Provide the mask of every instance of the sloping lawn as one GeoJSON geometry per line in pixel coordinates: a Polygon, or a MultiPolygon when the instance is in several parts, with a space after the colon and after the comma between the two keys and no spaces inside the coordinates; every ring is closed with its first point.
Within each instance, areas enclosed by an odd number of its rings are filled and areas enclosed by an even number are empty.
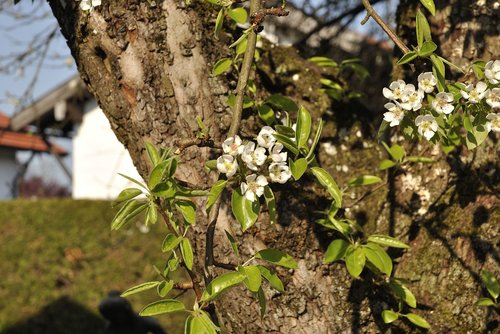
{"type": "MultiPolygon", "coordinates": [[[[0,333],[5,334],[21,333],[26,334],[84,334],[100,333],[105,323],[99,314],[97,306],[110,290],[121,290],[146,281],[159,279],[152,266],[163,267],[161,243],[167,229],[159,222],[147,233],[142,233],[134,223],[117,232],[111,232],[110,223],[115,211],[110,208],[110,203],[102,201],[76,201],[68,199],[59,200],[18,200],[0,203],[0,333]]],[[[182,333],[184,314],[157,317],[169,333],[182,333]]],[[[155,290],[130,297],[134,309],[138,311],[147,304],[158,299],[155,290]]]]}

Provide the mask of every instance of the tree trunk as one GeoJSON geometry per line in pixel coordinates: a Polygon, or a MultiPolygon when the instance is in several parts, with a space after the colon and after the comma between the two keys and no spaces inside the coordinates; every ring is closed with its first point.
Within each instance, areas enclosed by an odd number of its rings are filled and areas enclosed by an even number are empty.
{"type": "MultiPolygon", "coordinates": [[[[169,148],[179,139],[194,138],[197,130],[196,116],[200,116],[217,143],[226,135],[232,111],[224,104],[229,91],[235,87],[232,75],[214,77],[210,74],[214,61],[229,54],[228,37],[213,38],[214,13],[212,7],[197,3],[187,7],[183,1],[107,1],[88,14],[79,12],[77,2],[50,0],[51,6],[75,59],[82,77],[108,118],[118,138],[128,149],[141,175],[147,177],[149,168],[143,145],[147,141],[169,148]]],[[[405,181],[404,174],[394,177],[389,190],[380,191],[346,213],[361,222],[368,231],[392,234],[411,244],[411,250],[401,256],[397,275],[411,280],[411,286],[424,307],[421,314],[428,319],[436,333],[477,331],[485,328],[485,321],[496,316],[472,305],[482,289],[476,275],[483,266],[498,273],[498,241],[496,198],[484,177],[489,174],[483,158],[466,165],[458,156],[429,167],[415,167],[406,175],[423,176],[419,183],[405,181]],[[474,259],[471,249],[477,250],[482,260],[474,259]],[[475,188],[466,186],[471,179],[475,188]],[[442,194],[449,184],[455,185],[442,194]]],[[[239,231],[227,205],[223,203],[217,226],[215,254],[221,262],[232,261],[223,229],[232,229],[240,242],[241,256],[248,256],[263,248],[278,248],[294,256],[300,265],[296,271],[277,269],[286,286],[284,295],[267,288],[268,314],[260,321],[257,301],[241,289],[229,292],[217,304],[224,325],[229,333],[373,333],[390,330],[408,332],[410,327],[404,322],[395,327],[383,324],[379,313],[395,303],[383,288],[373,284],[367,274],[360,280],[351,280],[342,263],[322,265],[324,251],[334,236],[314,223],[313,211],[326,209],[328,202],[326,197],[308,177],[299,185],[276,187],[280,224],[269,226],[265,211],[256,225],[243,235],[239,231]]],[[[284,92],[304,104],[317,118],[323,116],[327,121],[322,147],[332,143],[339,148],[339,154],[320,152],[320,161],[341,185],[352,175],[373,174],[384,153],[374,144],[366,139],[373,135],[376,125],[359,109],[352,112],[336,110],[333,117],[326,113],[332,106],[320,89],[320,71],[314,65],[299,58],[293,50],[276,47],[266,49],[258,66],[259,79],[269,92],[284,92]],[[301,81],[292,81],[290,73],[300,75],[301,81]]],[[[206,174],[202,166],[210,154],[209,150],[192,147],[183,152],[179,178],[199,187],[210,185],[213,177],[206,174]]],[[[192,240],[197,254],[199,274],[203,265],[206,218],[201,212],[192,240]]],[[[255,116],[247,115],[241,131],[247,137],[255,136],[255,116]]],[[[490,141],[481,150],[494,152],[494,142],[490,141]]],[[[201,273],[196,282],[202,283],[201,273]]]]}

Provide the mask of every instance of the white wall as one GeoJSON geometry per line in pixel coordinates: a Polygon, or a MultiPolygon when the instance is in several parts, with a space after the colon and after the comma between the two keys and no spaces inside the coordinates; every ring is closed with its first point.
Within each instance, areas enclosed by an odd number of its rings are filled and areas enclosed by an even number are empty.
{"type": "Polygon", "coordinates": [[[84,107],[84,114],[82,123],[77,127],[73,142],[73,198],[78,199],[113,199],[118,195],[120,191],[127,187],[136,187],[133,183],[117,174],[121,173],[141,181],[142,180],[133,164],[129,154],[124,147],[118,140],[112,131],[109,122],[103,113],[97,106],[94,100],[86,103],[84,107]]]}
{"type": "Polygon", "coordinates": [[[0,150],[0,200],[12,199],[12,195],[11,191],[13,182],[17,172],[17,165],[15,155],[15,150],[6,149],[5,147],[0,150]]]}

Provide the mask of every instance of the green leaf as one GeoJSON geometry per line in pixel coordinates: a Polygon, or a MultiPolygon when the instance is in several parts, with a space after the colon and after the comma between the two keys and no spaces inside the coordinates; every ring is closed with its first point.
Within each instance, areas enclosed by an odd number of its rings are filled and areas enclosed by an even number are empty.
{"type": "Polygon", "coordinates": [[[173,280],[168,280],[170,281],[162,281],[157,287],[157,292],[159,296],[163,298],[164,297],[172,290],[174,284],[173,280]]]}
{"type": "Polygon", "coordinates": [[[401,65],[409,62],[416,58],[418,55],[416,51],[411,51],[405,54],[398,60],[397,64],[401,65]]]}
{"type": "Polygon", "coordinates": [[[319,57],[312,57],[308,59],[310,61],[315,63],[319,66],[324,67],[330,67],[337,68],[338,66],[338,64],[336,62],[329,58],[325,57],[321,57],[317,56],[319,57]]]}
{"type": "Polygon", "coordinates": [[[404,285],[398,281],[394,280],[388,284],[389,287],[397,297],[404,301],[407,305],[413,308],[417,308],[417,304],[416,299],[412,292],[404,285]]]}
{"type": "Polygon", "coordinates": [[[423,318],[415,314],[411,313],[404,315],[409,321],[418,326],[424,328],[428,329],[431,327],[429,323],[423,318]]]}
{"type": "Polygon", "coordinates": [[[135,188],[127,188],[123,190],[122,190],[116,199],[112,202],[111,206],[114,207],[127,201],[134,198],[139,195],[142,194],[142,190],[135,188]]]}
{"type": "Polygon", "coordinates": [[[180,211],[186,221],[189,225],[194,225],[196,222],[196,207],[194,203],[192,201],[188,200],[177,200],[175,203],[176,208],[180,211]]]}
{"type": "Polygon", "coordinates": [[[180,243],[180,248],[183,259],[186,266],[189,270],[192,270],[193,262],[193,257],[194,259],[192,247],[190,241],[186,238],[182,238],[181,242],[180,243]]]}
{"type": "Polygon", "coordinates": [[[165,238],[162,244],[162,250],[163,252],[167,252],[171,251],[177,247],[183,238],[182,236],[176,236],[172,233],[169,233],[165,238]]]}
{"type": "Polygon", "coordinates": [[[170,299],[161,300],[150,304],[145,307],[139,313],[139,315],[144,316],[149,316],[161,314],[174,312],[181,311],[185,310],[184,304],[178,300],[170,299]]]}
{"type": "Polygon", "coordinates": [[[161,160],[160,155],[156,147],[152,144],[148,142],[146,142],[145,145],[148,156],[151,162],[153,167],[155,167],[161,160]]]}
{"type": "Polygon", "coordinates": [[[228,12],[229,17],[235,21],[237,23],[244,24],[247,20],[247,11],[242,7],[237,7],[239,8],[230,9],[228,12]]]}
{"type": "Polygon", "coordinates": [[[117,230],[132,220],[136,216],[140,213],[147,208],[148,204],[138,200],[130,200],[121,208],[115,216],[112,221],[111,228],[113,230],[117,230]]]}
{"type": "Polygon", "coordinates": [[[284,136],[295,139],[295,131],[292,127],[281,125],[279,125],[279,124],[275,126],[275,128],[278,134],[284,135],[284,136]]]}
{"type": "Polygon", "coordinates": [[[289,159],[289,164],[292,175],[293,176],[295,180],[299,180],[303,174],[304,174],[307,169],[308,165],[307,160],[304,158],[300,158],[294,162],[292,159],[289,159]]]}
{"type": "Polygon", "coordinates": [[[405,155],[406,153],[404,149],[400,146],[396,144],[395,144],[389,148],[388,151],[392,158],[396,161],[401,161],[405,155]]]}
{"type": "Polygon", "coordinates": [[[248,41],[248,36],[244,36],[246,37],[236,46],[236,55],[238,56],[245,53],[247,47],[248,41]]]}
{"type": "Polygon", "coordinates": [[[243,32],[243,34],[234,42],[228,47],[231,48],[232,48],[237,46],[245,40],[247,39],[248,35],[251,31],[253,28],[251,27],[249,28],[243,32]]]}
{"type": "Polygon", "coordinates": [[[297,112],[299,108],[295,102],[289,98],[285,96],[278,94],[274,94],[267,98],[266,102],[282,110],[290,112],[297,112]]]}
{"type": "Polygon", "coordinates": [[[225,233],[228,239],[229,240],[233,251],[236,256],[239,257],[239,254],[238,247],[237,243],[235,239],[229,232],[225,230],[225,233]]]}
{"type": "Polygon", "coordinates": [[[173,176],[177,167],[177,161],[175,157],[172,157],[164,161],[163,161],[156,166],[151,173],[149,178],[148,185],[149,189],[154,189],[159,183],[163,181],[167,178],[169,178],[173,176]]]}
{"type": "Polygon", "coordinates": [[[156,281],[152,282],[146,282],[133,287],[126,290],[119,296],[124,297],[144,291],[157,287],[160,283],[159,281],[156,281]]]}
{"type": "Polygon", "coordinates": [[[341,259],[345,256],[347,248],[349,245],[345,240],[341,239],[336,239],[330,243],[325,253],[323,263],[329,263],[334,262],[341,259]]]}
{"type": "Polygon", "coordinates": [[[260,309],[260,313],[261,319],[263,318],[266,312],[266,297],[264,292],[262,288],[260,288],[257,293],[260,309]]]}
{"type": "Polygon", "coordinates": [[[382,318],[385,324],[391,323],[399,318],[399,314],[391,310],[384,310],[382,313],[382,318]]]}
{"type": "Polygon", "coordinates": [[[390,277],[392,272],[393,265],[392,260],[386,252],[386,251],[376,244],[372,243],[368,243],[367,245],[363,246],[364,253],[369,262],[373,264],[380,271],[390,277]]]}
{"type": "Polygon", "coordinates": [[[225,13],[225,9],[223,8],[221,8],[219,12],[217,17],[216,22],[214,29],[214,35],[217,37],[221,31],[222,29],[224,18],[225,13]]]}
{"type": "Polygon", "coordinates": [[[434,53],[434,52],[437,48],[437,45],[431,41],[425,41],[420,49],[419,48],[418,55],[421,57],[427,57],[434,53]]]}
{"type": "Polygon", "coordinates": [[[378,183],[382,181],[379,177],[370,175],[365,175],[356,177],[350,179],[347,184],[352,187],[368,185],[374,184],[378,183]]]}
{"type": "Polygon", "coordinates": [[[258,292],[261,286],[262,280],[260,271],[258,267],[256,266],[240,266],[238,269],[240,273],[241,273],[247,276],[243,282],[248,289],[250,291],[254,293],[258,292]]]}
{"type": "Polygon", "coordinates": [[[145,189],[146,190],[148,190],[148,188],[143,184],[137,180],[133,178],[123,174],[119,173],[117,174],[119,175],[134,183],[139,186],[145,189]]]}
{"type": "Polygon", "coordinates": [[[202,294],[200,301],[210,301],[214,299],[221,293],[225,290],[236,285],[237,285],[245,280],[247,276],[241,273],[236,271],[237,272],[231,272],[225,273],[217,277],[208,284],[205,290],[202,294]]]}
{"type": "Polygon", "coordinates": [[[266,267],[261,265],[257,265],[258,268],[261,274],[269,283],[273,288],[282,293],[284,292],[284,287],[282,282],[275,272],[271,271],[270,269],[266,267]]]}
{"type": "Polygon", "coordinates": [[[318,128],[316,130],[315,136],[313,140],[313,142],[310,148],[309,152],[306,157],[306,160],[309,161],[312,157],[314,154],[315,149],[319,141],[322,131],[324,123],[322,119],[321,118],[318,124],[318,128]]]}
{"type": "Polygon", "coordinates": [[[206,209],[207,213],[210,209],[215,203],[220,196],[225,187],[227,183],[227,180],[217,180],[212,186],[207,198],[206,209]]]}
{"type": "Polygon", "coordinates": [[[417,40],[419,48],[421,48],[424,41],[432,41],[430,27],[426,18],[424,14],[418,8],[416,16],[416,28],[417,40]]]}
{"type": "Polygon", "coordinates": [[[435,5],[433,0],[420,0],[420,1],[425,8],[434,16],[435,14],[435,5]]]}
{"type": "Polygon", "coordinates": [[[152,225],[156,224],[158,218],[157,207],[155,203],[154,202],[150,202],[149,205],[147,212],[147,216],[146,225],[148,224],[152,224],[152,225]]]}
{"type": "Polygon", "coordinates": [[[288,137],[284,135],[278,133],[274,133],[273,136],[281,143],[282,143],[285,148],[286,148],[295,155],[298,155],[299,151],[297,148],[297,146],[296,142],[295,142],[288,137]]]}
{"type": "Polygon", "coordinates": [[[227,58],[223,58],[223,59],[218,60],[215,64],[212,71],[213,75],[217,76],[222,74],[228,70],[231,67],[232,63],[232,59],[227,58]]]}
{"type": "Polygon", "coordinates": [[[338,186],[334,180],[328,172],[323,169],[319,167],[312,167],[311,170],[317,179],[320,184],[328,191],[335,201],[338,207],[342,207],[342,193],[338,186]]]}
{"type": "Polygon", "coordinates": [[[481,273],[481,278],[487,289],[490,295],[496,300],[498,297],[500,293],[500,285],[498,281],[492,273],[484,269],[481,273]]]}
{"type": "Polygon", "coordinates": [[[276,265],[282,266],[288,268],[294,269],[298,268],[296,261],[289,255],[279,250],[275,249],[265,249],[260,251],[255,254],[255,258],[261,259],[267,261],[276,265]]]}
{"type": "Polygon", "coordinates": [[[347,269],[350,275],[354,277],[354,278],[358,278],[362,271],[365,265],[366,260],[364,250],[360,247],[354,248],[350,245],[346,251],[345,260],[347,269]]]}
{"type": "Polygon", "coordinates": [[[445,67],[443,62],[441,58],[433,54],[433,55],[430,56],[433,66],[433,73],[436,78],[438,82],[437,84],[439,92],[442,92],[446,90],[445,73],[445,67]]]}
{"type": "Polygon", "coordinates": [[[264,196],[268,210],[270,222],[272,224],[277,223],[277,219],[276,202],[275,197],[273,193],[271,188],[267,185],[264,188],[264,196]]]}
{"type": "Polygon", "coordinates": [[[240,225],[243,232],[249,228],[254,225],[257,220],[260,209],[260,203],[258,199],[254,201],[249,200],[241,193],[241,189],[240,188],[233,190],[232,194],[231,205],[233,214],[240,225]]]}
{"type": "Polygon", "coordinates": [[[215,171],[217,170],[217,160],[208,160],[207,162],[206,160],[205,167],[210,170],[215,171]]]}
{"type": "Polygon", "coordinates": [[[429,163],[434,163],[436,162],[434,159],[425,157],[417,156],[411,156],[407,157],[407,160],[411,162],[429,163]]]}
{"type": "Polygon", "coordinates": [[[395,248],[409,248],[409,246],[395,238],[385,235],[377,235],[373,234],[375,235],[371,235],[368,237],[368,241],[369,241],[382,245],[395,248]]]}
{"type": "Polygon", "coordinates": [[[495,305],[494,301],[489,298],[484,297],[479,299],[475,302],[475,305],[480,306],[493,306],[495,305]]]}
{"type": "Polygon", "coordinates": [[[394,167],[396,164],[395,162],[390,160],[385,159],[380,162],[379,167],[380,170],[383,170],[394,167]]]}
{"type": "Polygon", "coordinates": [[[275,119],[275,114],[272,108],[267,104],[261,104],[257,109],[259,117],[267,124],[265,125],[270,125],[274,123],[275,119]]]}
{"type": "Polygon", "coordinates": [[[298,113],[297,125],[296,130],[296,140],[298,148],[307,148],[307,142],[309,138],[311,130],[311,116],[309,112],[302,106],[300,106],[298,113]]]}

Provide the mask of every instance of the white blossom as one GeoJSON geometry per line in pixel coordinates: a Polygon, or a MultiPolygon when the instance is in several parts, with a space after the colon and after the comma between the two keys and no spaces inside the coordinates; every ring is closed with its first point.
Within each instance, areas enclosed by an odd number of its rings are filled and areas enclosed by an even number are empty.
{"type": "Polygon", "coordinates": [[[423,135],[427,140],[430,140],[434,135],[438,128],[438,125],[433,116],[429,114],[425,115],[419,115],[415,120],[415,124],[418,128],[418,130],[419,134],[423,135]]]}
{"type": "Polygon", "coordinates": [[[485,66],[485,69],[484,74],[491,84],[498,84],[500,81],[500,60],[489,61],[485,66]]]}
{"type": "Polygon", "coordinates": [[[465,90],[466,91],[462,90],[460,92],[463,98],[467,99],[470,103],[477,103],[481,101],[484,97],[487,92],[487,86],[485,82],[479,81],[475,86],[472,84],[466,86],[465,90]]]}
{"type": "Polygon", "coordinates": [[[493,88],[486,93],[486,103],[492,108],[499,108],[500,106],[500,88],[493,88]]]}
{"type": "Polygon", "coordinates": [[[415,110],[415,111],[421,108],[422,106],[422,101],[424,96],[424,92],[421,90],[416,90],[414,85],[413,84],[409,84],[405,87],[402,98],[401,107],[406,110],[415,110]]]}
{"type": "Polygon", "coordinates": [[[259,145],[265,148],[270,148],[276,141],[275,137],[272,135],[277,132],[269,126],[264,126],[259,133],[257,137],[257,141],[259,145]]]}
{"type": "Polygon", "coordinates": [[[231,177],[235,174],[238,169],[238,165],[237,161],[233,156],[228,154],[224,154],[217,159],[217,168],[220,173],[224,173],[228,176],[226,177],[231,177]]]}
{"type": "Polygon", "coordinates": [[[222,145],[222,146],[224,153],[234,156],[241,154],[243,151],[244,147],[243,147],[241,138],[237,135],[234,137],[230,137],[225,140],[222,145]]]}
{"type": "Polygon", "coordinates": [[[394,100],[401,99],[404,93],[404,90],[406,86],[406,83],[402,80],[396,80],[398,81],[393,81],[389,86],[389,88],[384,87],[383,90],[383,94],[387,99],[394,100]]]}
{"type": "Polygon", "coordinates": [[[244,161],[249,169],[254,170],[258,170],[258,166],[262,166],[265,162],[267,158],[266,149],[260,146],[256,146],[254,142],[250,141],[245,145],[241,156],[243,161],[244,161]]]}
{"type": "Polygon", "coordinates": [[[290,170],[288,166],[284,162],[281,162],[277,163],[271,163],[269,167],[269,175],[271,179],[272,182],[275,182],[283,184],[287,182],[291,177],[292,175],[290,170]]]}
{"type": "Polygon", "coordinates": [[[79,5],[82,11],[90,11],[94,9],[96,7],[101,5],[101,0],[82,0],[79,5]]]}
{"type": "Polygon", "coordinates": [[[425,73],[421,73],[418,77],[418,87],[426,93],[430,93],[433,92],[434,88],[435,87],[437,83],[437,79],[435,77],[432,72],[423,72],[425,73]]]}
{"type": "Polygon", "coordinates": [[[486,124],[486,127],[488,131],[500,132],[500,113],[490,113],[485,117],[489,120],[486,124]]]}
{"type": "Polygon", "coordinates": [[[277,142],[269,149],[270,156],[273,162],[285,162],[287,158],[287,152],[281,152],[283,148],[283,146],[281,143],[277,142]]]}
{"type": "Polygon", "coordinates": [[[454,110],[454,106],[449,102],[453,102],[453,94],[449,93],[441,92],[436,95],[436,97],[432,102],[432,106],[436,111],[440,113],[449,114],[454,110]]]}
{"type": "Polygon", "coordinates": [[[261,175],[257,176],[255,173],[250,175],[246,176],[246,182],[241,182],[241,190],[247,199],[253,202],[264,193],[264,188],[268,183],[266,177],[261,175]]]}
{"type": "Polygon", "coordinates": [[[384,121],[389,122],[391,127],[399,125],[403,118],[404,118],[405,112],[401,107],[399,103],[398,102],[392,103],[385,103],[384,107],[389,110],[388,112],[384,113],[384,121]]]}

